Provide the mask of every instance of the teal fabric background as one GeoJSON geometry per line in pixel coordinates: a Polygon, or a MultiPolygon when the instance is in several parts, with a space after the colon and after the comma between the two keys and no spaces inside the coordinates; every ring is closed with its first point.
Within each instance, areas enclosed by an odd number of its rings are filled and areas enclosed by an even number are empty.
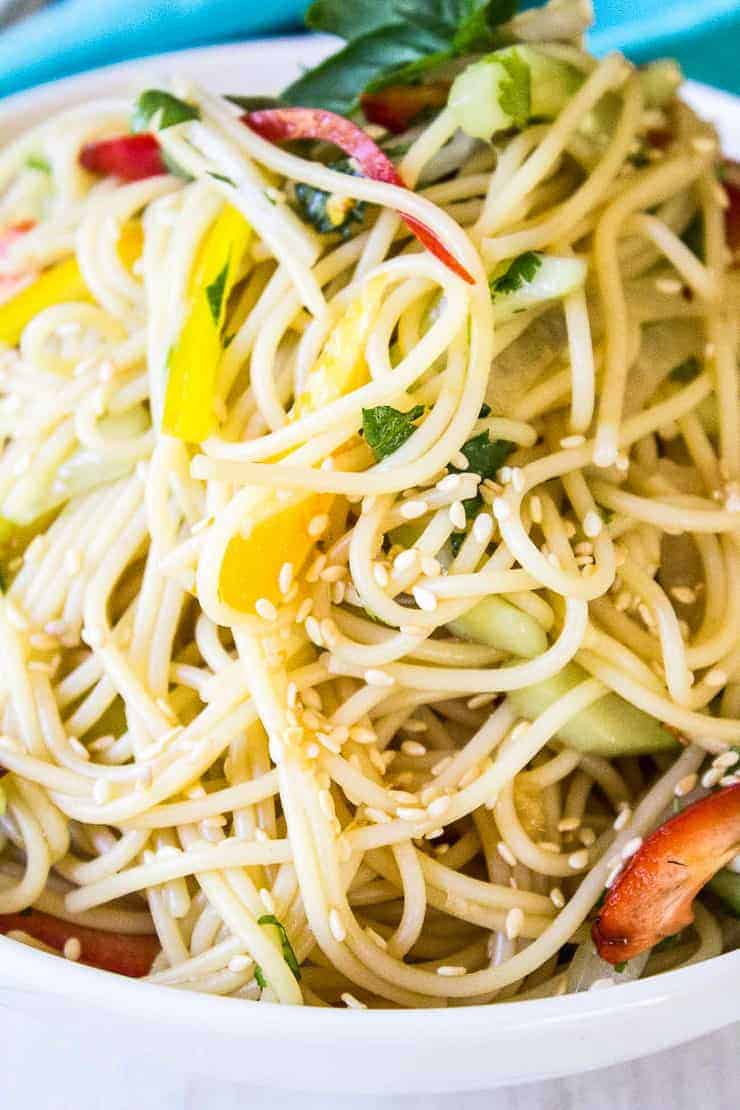
{"type": "MultiPolygon", "coordinates": [[[[294,31],[300,28],[307,0],[63,0],[0,33],[0,96],[74,72],[128,58],[175,49],[261,35],[294,31]]],[[[592,47],[599,53],[620,48],[637,61],[668,55],[677,56],[688,75],[740,94],[740,0],[596,0],[597,29],[591,37],[592,47]]]]}

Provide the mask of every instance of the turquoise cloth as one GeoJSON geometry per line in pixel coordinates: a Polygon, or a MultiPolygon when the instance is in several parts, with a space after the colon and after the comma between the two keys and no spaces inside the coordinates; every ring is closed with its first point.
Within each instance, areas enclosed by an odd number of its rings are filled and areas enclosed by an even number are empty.
{"type": "MultiPolygon", "coordinates": [[[[0,96],[68,74],[128,58],[233,39],[295,30],[300,27],[307,0],[61,0],[57,3],[0,33],[0,96]]],[[[740,0],[596,0],[598,30],[590,37],[597,54],[619,48],[638,61],[665,55],[677,56],[688,75],[740,94],[740,0]]]]}

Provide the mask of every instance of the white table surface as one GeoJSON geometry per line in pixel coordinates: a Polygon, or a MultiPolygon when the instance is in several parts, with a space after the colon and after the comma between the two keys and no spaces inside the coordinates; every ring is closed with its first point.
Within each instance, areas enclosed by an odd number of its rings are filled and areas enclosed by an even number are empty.
{"type": "Polygon", "coordinates": [[[186,1075],[164,1076],[154,1059],[119,1059],[113,1042],[108,1059],[91,1059],[82,1046],[74,1058],[55,1049],[53,1028],[48,1030],[48,1041],[23,1052],[14,1041],[12,1009],[0,1009],[0,1105],[11,1110],[327,1110],[327,1106],[350,1110],[526,1110],[737,1110],[740,1081],[740,1024],[687,1045],[643,1060],[577,1077],[488,1092],[439,1097],[427,1095],[391,1098],[326,1096],[318,1094],[282,1094],[186,1075]]]}

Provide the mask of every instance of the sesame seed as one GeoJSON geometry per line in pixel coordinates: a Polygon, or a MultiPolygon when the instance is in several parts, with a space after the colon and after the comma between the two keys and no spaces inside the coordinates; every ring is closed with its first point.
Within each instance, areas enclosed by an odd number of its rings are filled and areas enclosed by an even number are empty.
{"type": "Polygon", "coordinates": [[[411,717],[403,725],[404,730],[413,733],[422,733],[428,731],[428,726],[426,722],[411,717]]]}
{"type": "Polygon", "coordinates": [[[400,576],[415,567],[420,556],[419,551],[413,547],[399,553],[394,560],[393,565],[393,572],[394,576],[400,576]]]}
{"type": "Polygon", "coordinates": [[[451,805],[451,798],[448,796],[442,796],[431,802],[427,807],[427,814],[431,819],[435,819],[445,814],[449,809],[451,805]]]}
{"type": "Polygon", "coordinates": [[[282,566],[279,573],[278,582],[279,588],[282,595],[286,595],[290,589],[293,580],[294,568],[292,562],[285,562],[282,566]]]}
{"type": "Polygon", "coordinates": [[[296,613],[296,623],[303,623],[309,615],[313,606],[313,598],[305,598],[301,603],[296,613]]]}
{"type": "Polygon", "coordinates": [[[637,852],[642,846],[642,836],[633,836],[630,841],[629,839],[622,850],[622,859],[627,860],[637,852]]]}
{"type": "Polygon", "coordinates": [[[461,966],[447,965],[441,965],[436,970],[436,974],[442,977],[460,977],[467,974],[467,969],[461,966]]]}
{"type": "Polygon", "coordinates": [[[503,841],[499,841],[497,844],[497,851],[501,858],[512,867],[516,866],[517,862],[516,858],[514,854],[507,844],[503,841]]]}
{"type": "Polygon", "coordinates": [[[228,968],[232,973],[239,973],[248,969],[252,962],[249,957],[243,954],[239,954],[229,959],[228,968]]]}
{"type": "Polygon", "coordinates": [[[422,610],[428,612],[432,612],[437,609],[438,603],[437,597],[430,590],[420,586],[413,588],[413,595],[417,605],[422,610]]]}
{"type": "Polygon", "coordinates": [[[342,943],[346,938],[346,930],[344,926],[339,911],[335,908],[331,908],[329,915],[329,927],[332,935],[337,942],[342,943]]]}
{"type": "Polygon", "coordinates": [[[400,510],[401,515],[404,519],[409,520],[415,519],[423,515],[429,511],[427,502],[420,499],[416,499],[407,501],[401,505],[400,510]]]}
{"type": "Polygon", "coordinates": [[[571,854],[568,858],[568,865],[574,870],[579,870],[587,866],[589,861],[589,854],[586,849],[582,849],[571,854]]]}
{"type": "Polygon", "coordinates": [[[389,575],[385,566],[379,562],[375,562],[373,565],[373,576],[376,583],[381,589],[385,589],[389,583],[389,575]]]}
{"type": "Polygon", "coordinates": [[[81,941],[76,937],[71,937],[64,943],[63,950],[63,954],[66,959],[75,962],[80,959],[82,952],[81,941]]]}
{"type": "Polygon", "coordinates": [[[723,770],[733,766],[740,760],[740,754],[736,751],[729,750],[722,753],[713,760],[713,766],[723,770]]]}
{"type": "Polygon", "coordinates": [[[524,914],[521,908],[517,907],[513,907],[508,912],[505,919],[505,932],[508,939],[513,940],[519,936],[524,922],[524,914]]]}
{"type": "Polygon", "coordinates": [[[469,468],[469,461],[462,451],[458,451],[451,457],[451,463],[456,469],[464,471],[469,468]]]}
{"type": "Polygon", "coordinates": [[[490,514],[486,513],[481,513],[476,516],[473,526],[473,535],[476,541],[482,544],[486,544],[490,539],[494,528],[493,520],[490,514]]]}
{"type": "Polygon", "coordinates": [[[464,507],[461,501],[457,500],[451,504],[448,511],[450,520],[456,530],[464,530],[466,526],[466,516],[464,507]]]}
{"type": "Polygon", "coordinates": [[[329,523],[329,517],[327,513],[315,515],[309,522],[307,530],[309,537],[316,538],[323,534],[329,523]]]}
{"type": "Polygon", "coordinates": [[[560,447],[563,449],[573,449],[582,446],[586,441],[585,435],[579,434],[573,434],[562,438],[560,441],[560,447]]]}
{"type": "Polygon", "coordinates": [[[580,818],[576,817],[566,817],[557,822],[557,828],[559,832],[571,832],[576,830],[580,825],[580,818]]]}
{"type": "Polygon", "coordinates": [[[467,701],[467,708],[474,710],[484,707],[492,703],[495,699],[497,695],[490,693],[484,693],[475,695],[467,701]]]}
{"type": "Polygon", "coordinates": [[[548,853],[553,854],[559,853],[560,849],[558,844],[554,842],[545,840],[538,841],[536,846],[541,850],[548,853]]]}
{"type": "Polygon", "coordinates": [[[559,887],[554,887],[550,893],[550,899],[555,907],[559,909],[563,908],[565,904],[565,897],[562,891],[559,887]]]}
{"type": "Polygon", "coordinates": [[[412,740],[404,740],[400,746],[400,751],[404,754],[413,757],[424,756],[427,752],[426,746],[418,741],[412,740]]]}
{"type": "Polygon", "coordinates": [[[508,502],[503,498],[499,497],[494,499],[492,506],[494,516],[500,521],[504,521],[511,516],[511,511],[508,502]]]}
{"type": "Polygon", "coordinates": [[[321,573],[320,578],[321,580],[326,582],[333,583],[345,578],[347,574],[347,569],[344,565],[336,564],[325,568],[321,573]]]}
{"type": "Polygon", "coordinates": [[[667,295],[675,295],[680,293],[683,287],[681,282],[676,279],[668,277],[662,277],[655,280],[655,287],[658,292],[667,295]]]}
{"type": "Polygon", "coordinates": [[[711,789],[718,784],[722,776],[722,770],[714,767],[707,771],[702,775],[701,782],[702,786],[707,789],[711,789]]]}
{"type": "Polygon", "coordinates": [[[384,687],[389,687],[395,685],[395,680],[393,676],[382,670],[374,668],[369,668],[364,673],[364,678],[366,683],[371,686],[384,687]]]}
{"type": "Polygon", "coordinates": [[[306,617],[305,624],[306,632],[310,640],[316,645],[320,647],[325,646],[321,635],[320,627],[320,623],[317,618],[313,616],[306,617]]]}
{"type": "Polygon", "coordinates": [[[273,603],[266,598],[259,598],[255,604],[255,609],[258,615],[263,619],[269,621],[274,621],[277,617],[277,611],[273,603]]]}
{"type": "Polygon", "coordinates": [[[348,1009],[363,1010],[368,1009],[367,1005],[359,1000],[349,992],[343,992],[340,996],[341,1001],[343,1002],[348,1009]]]}
{"type": "Polygon", "coordinates": [[[583,522],[583,530],[585,535],[590,538],[595,538],[600,534],[603,528],[603,522],[598,512],[591,510],[585,514],[583,522]]]}

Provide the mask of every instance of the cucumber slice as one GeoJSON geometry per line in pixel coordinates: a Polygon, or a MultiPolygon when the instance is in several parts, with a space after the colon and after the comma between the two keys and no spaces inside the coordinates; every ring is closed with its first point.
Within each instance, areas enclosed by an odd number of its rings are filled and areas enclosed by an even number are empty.
{"type": "Polygon", "coordinates": [[[516,46],[497,50],[469,66],[455,79],[450,92],[448,107],[455,115],[461,129],[472,137],[487,140],[500,131],[515,127],[524,127],[530,119],[554,119],[584,80],[581,73],[574,67],[530,46],[516,46]]]}
{"type": "Polygon", "coordinates": [[[462,616],[446,625],[457,637],[477,643],[487,645],[520,657],[532,658],[547,650],[547,638],[543,629],[533,618],[502,598],[490,595],[462,616]]]}
{"type": "Polygon", "coordinates": [[[722,869],[708,882],[708,888],[719,897],[727,909],[734,915],[740,917],[740,875],[728,869],[722,869]]]}
{"type": "MultiPolygon", "coordinates": [[[[570,746],[585,753],[614,757],[645,754],[676,749],[677,741],[658,721],[636,708],[614,693],[610,693],[577,714],[558,731],[558,737],[570,746]]],[[[514,691],[509,694],[510,701],[519,715],[530,720],[536,718],[558,699],[589,676],[578,665],[570,663],[558,674],[537,684],[514,691]]]]}
{"type": "Polygon", "coordinates": [[[505,265],[503,272],[494,273],[489,283],[493,304],[494,317],[497,322],[507,319],[519,312],[545,301],[563,298],[583,285],[587,271],[586,263],[580,258],[551,256],[536,252],[528,252],[505,265]]]}

